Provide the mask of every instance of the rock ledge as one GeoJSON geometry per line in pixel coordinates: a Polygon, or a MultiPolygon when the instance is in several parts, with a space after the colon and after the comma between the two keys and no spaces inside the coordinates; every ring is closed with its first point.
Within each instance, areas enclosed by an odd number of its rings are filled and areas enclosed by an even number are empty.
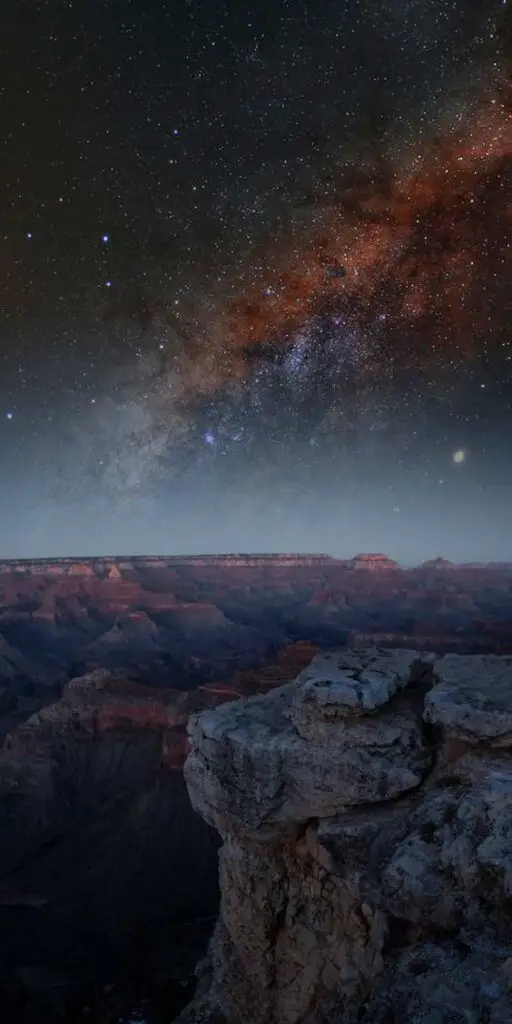
{"type": "Polygon", "coordinates": [[[181,1023],[278,1024],[504,1024],[512,1020],[512,674],[512,657],[460,656],[374,649],[318,655],[296,680],[267,694],[226,704],[193,718],[189,727],[191,749],[184,771],[193,806],[221,833],[224,843],[220,853],[221,908],[208,959],[194,1004],[180,1017],[181,1023]]]}

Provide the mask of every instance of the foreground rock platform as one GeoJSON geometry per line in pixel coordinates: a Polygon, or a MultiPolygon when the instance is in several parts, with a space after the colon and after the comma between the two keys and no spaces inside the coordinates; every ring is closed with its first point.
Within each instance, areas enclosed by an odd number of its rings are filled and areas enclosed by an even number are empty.
{"type": "Polygon", "coordinates": [[[225,704],[194,717],[189,726],[191,750],[184,768],[191,803],[222,836],[219,865],[221,896],[220,914],[194,1004],[180,1017],[180,1022],[247,1024],[507,1024],[512,1017],[512,657],[446,655],[373,649],[317,655],[294,681],[271,692],[225,704]]]}

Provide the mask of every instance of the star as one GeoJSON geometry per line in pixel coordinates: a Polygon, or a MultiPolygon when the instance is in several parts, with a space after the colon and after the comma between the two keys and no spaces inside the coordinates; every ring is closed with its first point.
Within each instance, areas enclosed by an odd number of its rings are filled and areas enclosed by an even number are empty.
{"type": "Polygon", "coordinates": [[[452,461],[456,464],[463,464],[466,460],[466,453],[463,449],[459,449],[454,451],[452,457],[452,461]]]}

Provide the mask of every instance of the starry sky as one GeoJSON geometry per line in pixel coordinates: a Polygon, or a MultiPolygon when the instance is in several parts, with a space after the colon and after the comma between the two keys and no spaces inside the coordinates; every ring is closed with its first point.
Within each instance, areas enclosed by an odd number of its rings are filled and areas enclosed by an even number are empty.
{"type": "Polygon", "coordinates": [[[250,0],[3,0],[0,11],[0,372],[1,556],[311,550],[347,557],[358,550],[383,551],[407,565],[438,554],[457,560],[512,560],[512,113],[510,5],[505,0],[250,0]]]}

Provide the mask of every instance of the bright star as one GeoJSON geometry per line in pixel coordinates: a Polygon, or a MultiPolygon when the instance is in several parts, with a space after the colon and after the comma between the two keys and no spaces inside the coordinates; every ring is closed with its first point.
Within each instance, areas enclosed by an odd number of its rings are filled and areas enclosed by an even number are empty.
{"type": "Polygon", "coordinates": [[[107,234],[105,234],[102,236],[102,240],[105,244],[109,242],[110,238],[111,237],[107,234]]]}
{"type": "Polygon", "coordinates": [[[13,416],[13,414],[12,412],[8,412],[6,413],[6,417],[8,420],[12,420],[13,416]]]}
{"type": "Polygon", "coordinates": [[[452,459],[455,464],[462,464],[466,459],[466,453],[463,449],[459,449],[454,452],[452,456],[452,459]]]}

